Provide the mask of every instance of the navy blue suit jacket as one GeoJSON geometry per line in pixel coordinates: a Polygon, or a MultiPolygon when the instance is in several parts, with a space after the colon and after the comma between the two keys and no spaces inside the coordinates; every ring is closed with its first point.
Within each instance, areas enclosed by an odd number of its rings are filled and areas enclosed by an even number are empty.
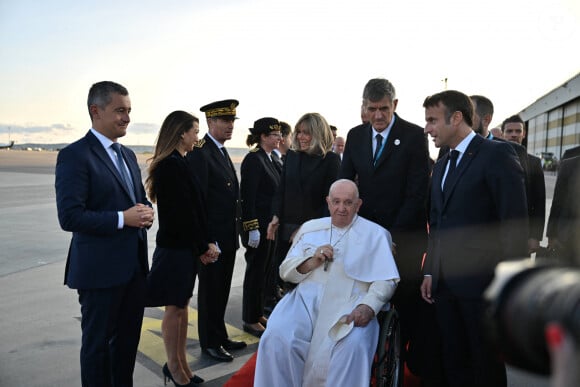
{"type": "Polygon", "coordinates": [[[441,187],[441,183],[448,159],[448,154],[438,160],[434,167],[432,176],[429,244],[423,273],[433,275],[433,292],[437,287],[438,281],[443,277],[448,288],[455,294],[462,297],[473,298],[479,297],[493,277],[495,267],[499,261],[511,258],[527,256],[528,221],[524,174],[515,152],[509,144],[495,141],[487,141],[477,134],[470,143],[457,166],[453,179],[446,183],[446,191],[444,196],[441,187]]]}
{"type": "Polygon", "coordinates": [[[379,224],[393,233],[393,238],[396,243],[397,231],[418,231],[426,236],[426,205],[428,192],[429,166],[428,144],[423,129],[395,115],[395,122],[391,130],[383,151],[375,166],[373,166],[372,146],[373,142],[371,124],[365,124],[355,127],[349,131],[343,156],[339,177],[357,181],[360,195],[364,201],[358,214],[379,224]]]}
{"type": "Polygon", "coordinates": [[[362,202],[359,215],[377,223],[390,231],[397,246],[396,262],[403,282],[408,283],[410,279],[420,280],[421,262],[427,243],[427,205],[429,174],[429,158],[427,138],[421,127],[404,120],[395,114],[395,120],[377,163],[373,165],[372,145],[374,141],[371,124],[359,125],[349,131],[343,156],[339,177],[349,179],[357,182],[362,202]]]}
{"type": "MultiPolygon", "coordinates": [[[[62,229],[73,233],[68,255],[65,273],[65,284],[74,289],[86,289],[107,288],[127,283],[138,270],[148,271],[146,232],[142,229],[126,226],[122,229],[118,229],[118,211],[123,211],[135,205],[120,174],[107,152],[97,138],[89,131],[85,137],[71,144],[60,151],[57,159],[55,184],[58,216],[62,229]]],[[[141,181],[141,175],[135,154],[128,148],[122,147],[122,152],[132,177],[137,202],[150,206],[141,181]]]]}

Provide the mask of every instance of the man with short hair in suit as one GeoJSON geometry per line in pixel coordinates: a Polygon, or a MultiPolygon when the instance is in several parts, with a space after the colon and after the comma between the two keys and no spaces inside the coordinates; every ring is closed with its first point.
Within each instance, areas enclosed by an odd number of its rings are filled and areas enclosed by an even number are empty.
{"type": "Polygon", "coordinates": [[[232,281],[236,252],[239,247],[239,239],[241,216],[239,185],[234,166],[224,145],[232,136],[238,100],[224,100],[211,103],[200,108],[205,114],[209,131],[186,156],[191,172],[198,180],[207,204],[209,235],[209,239],[216,242],[221,251],[219,258],[214,263],[204,264],[198,260],[198,310],[198,326],[200,345],[204,353],[219,361],[233,361],[233,356],[227,351],[245,348],[247,343],[240,341],[233,341],[228,338],[224,319],[232,281]]]}
{"type": "Polygon", "coordinates": [[[396,252],[395,257],[401,280],[392,300],[400,314],[402,333],[402,350],[405,351],[408,342],[415,335],[420,299],[417,289],[420,283],[422,257],[426,249],[427,239],[427,228],[426,203],[428,190],[429,170],[429,157],[427,139],[422,128],[403,119],[395,113],[398,102],[394,86],[387,79],[376,78],[368,81],[363,91],[363,111],[360,115],[369,121],[351,129],[348,133],[339,176],[357,182],[360,195],[363,202],[359,212],[361,216],[381,225],[391,233],[396,252]]]}
{"type": "MultiPolygon", "coordinates": [[[[527,191],[528,212],[530,225],[529,229],[530,233],[528,240],[528,248],[530,253],[537,251],[540,246],[540,242],[543,238],[546,214],[545,207],[546,196],[545,185],[545,180],[540,158],[526,152],[528,172],[527,191]]],[[[508,141],[514,142],[521,145],[526,135],[524,122],[519,115],[513,115],[503,121],[501,127],[504,138],[508,141]]]]}
{"type": "Polygon", "coordinates": [[[62,229],[73,233],[65,270],[65,284],[78,291],[81,315],[82,343],[80,357],[82,386],[131,386],[145,303],[145,283],[148,270],[146,228],[150,227],[154,219],[154,212],[146,196],[141,180],[141,175],[135,154],[129,149],[118,144],[117,139],[125,135],[130,121],[131,104],[126,88],[114,82],[105,81],[94,84],[89,91],[88,106],[92,127],[85,137],[61,150],[57,159],[55,185],[58,216],[62,229]]]}
{"type": "Polygon", "coordinates": [[[457,91],[449,90],[427,97],[424,103],[426,124],[425,132],[431,135],[437,147],[448,146],[451,150],[433,166],[429,222],[430,226],[429,243],[424,268],[424,278],[420,289],[423,300],[434,305],[442,341],[444,372],[448,386],[507,386],[505,366],[485,341],[482,320],[482,294],[493,277],[495,266],[501,260],[524,256],[527,252],[527,209],[523,170],[513,149],[505,142],[487,141],[472,130],[474,109],[470,97],[457,91]]]}

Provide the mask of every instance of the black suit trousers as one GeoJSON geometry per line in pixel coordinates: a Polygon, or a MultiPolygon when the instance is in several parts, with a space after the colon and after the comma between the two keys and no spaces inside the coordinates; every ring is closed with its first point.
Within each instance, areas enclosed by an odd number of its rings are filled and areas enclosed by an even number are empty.
{"type": "Polygon", "coordinates": [[[132,279],[127,283],[120,286],[110,288],[78,290],[81,313],[82,342],[81,351],[81,378],[83,387],[95,386],[101,387],[105,386],[124,387],[133,385],[133,374],[144,311],[146,288],[146,278],[144,272],[136,272],[132,279]]]}
{"type": "Polygon", "coordinates": [[[498,356],[492,349],[490,343],[486,340],[483,322],[483,304],[481,299],[465,299],[456,297],[444,286],[439,288],[435,298],[435,308],[442,341],[443,363],[444,371],[448,386],[453,387],[479,386],[484,387],[492,386],[497,387],[507,387],[507,379],[505,366],[500,360],[498,356]]]}
{"type": "Polygon", "coordinates": [[[216,348],[222,345],[228,336],[224,321],[226,309],[229,297],[235,261],[236,250],[223,250],[216,262],[205,265],[198,260],[198,330],[201,349],[216,348]]]}

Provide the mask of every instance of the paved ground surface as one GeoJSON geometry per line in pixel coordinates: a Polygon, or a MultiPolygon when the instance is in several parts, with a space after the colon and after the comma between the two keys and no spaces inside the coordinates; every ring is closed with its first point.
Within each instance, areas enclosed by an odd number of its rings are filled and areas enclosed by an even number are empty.
{"type": "MultiPolygon", "coordinates": [[[[70,236],[61,230],[57,222],[54,189],[54,155],[27,155],[26,162],[16,160],[5,151],[0,151],[0,292],[0,386],[55,386],[66,387],[79,386],[80,311],[75,292],[62,285],[65,259],[70,236]]],[[[241,308],[243,273],[245,268],[243,249],[239,249],[226,320],[231,338],[247,341],[250,345],[245,350],[235,352],[236,359],[231,363],[217,363],[201,354],[197,338],[195,295],[190,306],[191,323],[188,347],[189,360],[198,375],[206,379],[206,386],[221,386],[257,349],[257,339],[242,331],[241,308]]],[[[161,369],[165,357],[160,331],[162,308],[147,308],[134,378],[136,387],[163,386],[161,369]]],[[[509,373],[509,385],[513,387],[548,387],[546,380],[510,368],[509,373]]],[[[548,209],[550,204],[555,175],[547,175],[548,209]]],[[[150,257],[153,250],[156,226],[149,233],[150,257]]]]}

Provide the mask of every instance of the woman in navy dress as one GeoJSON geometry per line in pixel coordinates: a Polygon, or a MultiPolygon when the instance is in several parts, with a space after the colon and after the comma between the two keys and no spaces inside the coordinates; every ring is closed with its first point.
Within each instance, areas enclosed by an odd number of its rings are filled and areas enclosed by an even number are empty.
{"type": "Polygon", "coordinates": [[[153,157],[149,161],[148,176],[145,183],[150,200],[157,204],[159,230],[157,235],[151,270],[148,279],[148,306],[166,306],[162,323],[162,334],[167,356],[167,363],[162,367],[165,379],[173,381],[176,386],[182,385],[193,386],[204,381],[200,377],[194,376],[186,360],[186,345],[188,321],[188,307],[195,283],[197,260],[209,263],[217,259],[219,253],[216,245],[207,239],[207,216],[201,195],[193,176],[189,173],[185,157],[186,153],[191,150],[198,139],[199,121],[195,116],[183,111],[174,111],[166,117],[159,132],[153,157]]]}

